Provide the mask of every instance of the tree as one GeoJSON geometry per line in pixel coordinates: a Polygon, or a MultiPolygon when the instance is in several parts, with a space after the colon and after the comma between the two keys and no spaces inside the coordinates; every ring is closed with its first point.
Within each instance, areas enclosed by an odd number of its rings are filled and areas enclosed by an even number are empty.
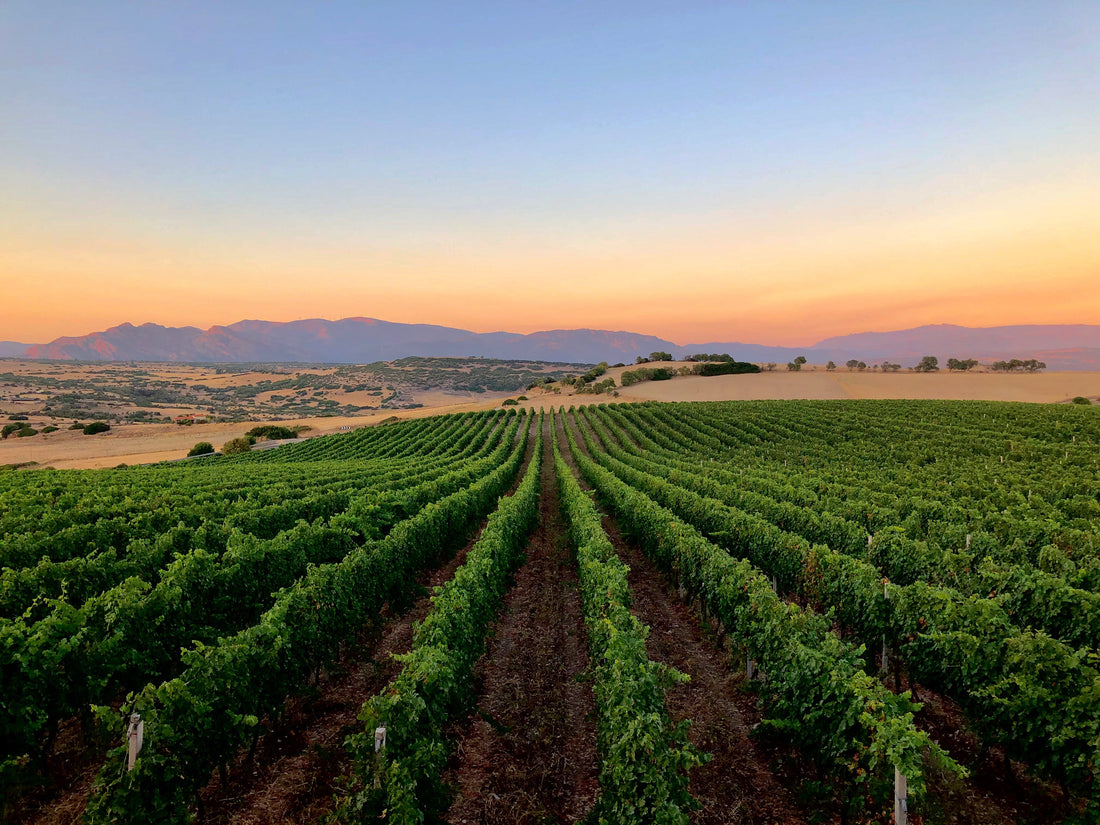
{"type": "Polygon", "coordinates": [[[947,362],[947,368],[951,371],[968,371],[977,366],[979,362],[974,359],[965,359],[949,358],[947,362]]]}
{"type": "Polygon", "coordinates": [[[806,357],[800,355],[786,365],[789,371],[800,371],[802,367],[807,361],[806,357]]]}
{"type": "Polygon", "coordinates": [[[826,371],[833,371],[838,367],[832,360],[829,360],[826,365],[826,371]]]}
{"type": "Polygon", "coordinates": [[[108,431],[112,428],[104,422],[98,421],[90,423],[83,428],[83,433],[86,435],[93,435],[108,431]]]}
{"type": "Polygon", "coordinates": [[[252,450],[252,440],[247,436],[230,440],[223,445],[222,450],[223,455],[230,455],[246,453],[252,450]]]}
{"type": "Polygon", "coordinates": [[[927,372],[938,371],[938,359],[936,356],[926,355],[921,360],[919,364],[914,369],[918,372],[927,372]]]}
{"type": "Polygon", "coordinates": [[[853,370],[857,368],[860,362],[856,359],[851,359],[846,362],[846,366],[849,371],[853,370]]]}
{"type": "Polygon", "coordinates": [[[192,457],[200,455],[211,454],[215,452],[213,445],[208,442],[197,442],[188,453],[186,457],[192,457]]]}
{"type": "Polygon", "coordinates": [[[858,361],[856,366],[859,371],[863,371],[867,369],[867,364],[862,361],[858,361]]]}
{"type": "Polygon", "coordinates": [[[901,369],[901,365],[897,363],[893,363],[886,361],[881,365],[882,371],[887,372],[895,372],[901,369]]]}
{"type": "Polygon", "coordinates": [[[655,351],[649,354],[649,361],[670,361],[674,360],[671,353],[660,351],[655,351]]]}

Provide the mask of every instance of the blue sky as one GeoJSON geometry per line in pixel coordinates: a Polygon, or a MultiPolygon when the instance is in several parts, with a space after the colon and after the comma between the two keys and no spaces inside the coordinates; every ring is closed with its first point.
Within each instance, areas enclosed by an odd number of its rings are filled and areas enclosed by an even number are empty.
{"type": "Polygon", "coordinates": [[[1100,5],[1093,3],[95,3],[7,2],[0,7],[0,181],[10,200],[0,222],[0,263],[12,276],[62,285],[71,304],[25,298],[0,311],[0,338],[38,340],[126,321],[207,325],[251,317],[366,315],[486,329],[609,326],[696,340],[747,337],[784,343],[894,324],[1095,321],[1099,303],[1080,300],[1080,284],[1100,263],[1100,223],[1094,216],[1100,195],[1100,5]],[[660,291],[679,284],[705,287],[671,307],[660,291]],[[1001,288],[1000,304],[976,308],[973,296],[1001,288]],[[921,307],[907,287],[915,278],[924,284],[921,307]]]}

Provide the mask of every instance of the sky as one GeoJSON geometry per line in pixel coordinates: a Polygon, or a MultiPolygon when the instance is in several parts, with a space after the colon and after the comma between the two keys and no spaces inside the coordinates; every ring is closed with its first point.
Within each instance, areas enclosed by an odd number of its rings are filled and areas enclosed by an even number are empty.
{"type": "Polygon", "coordinates": [[[834,335],[930,324],[1100,323],[1100,2],[1083,2],[646,2],[208,2],[3,0],[0,17],[0,339],[37,343],[129,322],[207,327],[253,317],[277,321],[358,316],[460,327],[477,331],[600,328],[655,334],[678,343],[737,341],[800,346],[834,335]]]}

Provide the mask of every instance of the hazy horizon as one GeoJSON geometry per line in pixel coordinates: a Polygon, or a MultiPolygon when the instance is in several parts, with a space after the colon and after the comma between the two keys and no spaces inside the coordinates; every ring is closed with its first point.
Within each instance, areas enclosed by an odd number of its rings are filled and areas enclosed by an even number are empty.
{"type": "Polygon", "coordinates": [[[498,3],[305,6],[285,3],[187,4],[12,2],[0,7],[0,85],[6,116],[0,123],[0,179],[9,203],[0,221],[0,260],[7,288],[0,312],[0,339],[39,343],[131,322],[206,328],[254,317],[272,321],[363,316],[489,332],[576,328],[627,330],[679,342],[734,341],[803,347],[835,335],[945,323],[976,327],[1099,322],[1100,306],[1100,7],[1093,3],[758,4],[564,3],[548,7],[498,3]]]}

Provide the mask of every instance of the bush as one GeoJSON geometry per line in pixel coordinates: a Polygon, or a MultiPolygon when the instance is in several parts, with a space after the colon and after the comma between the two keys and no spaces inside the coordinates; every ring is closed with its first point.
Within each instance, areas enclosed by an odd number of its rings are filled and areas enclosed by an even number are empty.
{"type": "Polygon", "coordinates": [[[760,367],[755,364],[745,362],[733,361],[728,362],[712,363],[704,363],[697,365],[696,370],[697,374],[704,376],[712,376],[732,374],[738,374],[757,373],[761,372],[760,367]]]}
{"type": "Polygon", "coordinates": [[[28,426],[23,426],[23,428],[19,430],[14,434],[19,438],[32,436],[38,434],[38,431],[28,426]]]}
{"type": "Polygon", "coordinates": [[[52,433],[53,432],[58,431],[59,428],[53,425],[48,425],[40,431],[44,434],[52,433]]]}
{"type": "Polygon", "coordinates": [[[242,454],[251,451],[253,442],[248,436],[236,438],[229,441],[224,444],[221,451],[223,455],[229,455],[242,454]]]}
{"type": "Polygon", "coordinates": [[[112,428],[104,422],[96,421],[98,422],[93,422],[83,427],[83,433],[86,435],[93,435],[108,431],[112,428]]]}
{"type": "Polygon", "coordinates": [[[515,399],[511,398],[507,398],[502,402],[502,406],[513,406],[518,405],[519,402],[515,399]]]}
{"type": "Polygon", "coordinates": [[[12,434],[17,432],[23,428],[23,424],[16,424],[14,423],[5,425],[1,431],[0,429],[0,437],[7,439],[12,434]]]}
{"type": "Polygon", "coordinates": [[[11,421],[28,421],[28,416],[24,414],[12,414],[7,417],[11,421]]]}
{"type": "Polygon", "coordinates": [[[186,455],[189,457],[208,454],[212,454],[215,450],[212,444],[208,442],[197,442],[186,455]]]}
{"type": "Polygon", "coordinates": [[[297,438],[298,433],[293,429],[286,427],[275,425],[262,425],[253,428],[245,434],[249,437],[255,438],[278,439],[292,439],[297,438]]]}
{"type": "Polygon", "coordinates": [[[1091,405],[1092,402],[1089,398],[1081,396],[1077,396],[1072,399],[1072,403],[1076,405],[1091,405]]]}
{"type": "Polygon", "coordinates": [[[85,425],[78,422],[75,422],[67,428],[70,430],[83,430],[85,425]]]}

